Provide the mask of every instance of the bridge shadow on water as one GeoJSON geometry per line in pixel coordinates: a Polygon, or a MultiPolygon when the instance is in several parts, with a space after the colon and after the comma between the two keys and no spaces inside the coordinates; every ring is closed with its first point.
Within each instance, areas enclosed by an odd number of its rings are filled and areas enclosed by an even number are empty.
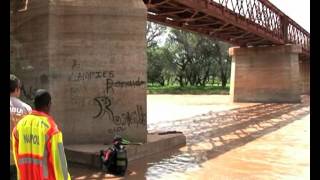
{"type": "Polygon", "coordinates": [[[151,124],[148,128],[149,131],[182,131],[187,138],[187,142],[186,146],[178,150],[165,152],[138,160],[129,163],[128,172],[124,178],[119,178],[111,176],[106,176],[104,173],[96,171],[89,174],[85,172],[78,174],[72,178],[78,179],[78,177],[87,177],[84,179],[149,179],[147,180],[159,179],[164,176],[173,173],[182,173],[188,170],[200,168],[202,163],[225,153],[233,149],[244,145],[260,137],[265,135],[304,117],[309,113],[309,104],[295,104],[271,103],[269,104],[261,104],[233,109],[228,111],[216,112],[210,112],[190,118],[175,121],[165,122],[158,124],[151,124]]]}

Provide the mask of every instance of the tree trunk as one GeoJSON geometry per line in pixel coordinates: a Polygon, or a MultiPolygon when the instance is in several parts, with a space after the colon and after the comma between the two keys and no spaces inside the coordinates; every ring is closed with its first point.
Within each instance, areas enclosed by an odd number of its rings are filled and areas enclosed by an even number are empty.
{"type": "Polygon", "coordinates": [[[182,75],[179,75],[178,78],[179,83],[180,87],[183,87],[184,85],[183,79],[182,75]]]}

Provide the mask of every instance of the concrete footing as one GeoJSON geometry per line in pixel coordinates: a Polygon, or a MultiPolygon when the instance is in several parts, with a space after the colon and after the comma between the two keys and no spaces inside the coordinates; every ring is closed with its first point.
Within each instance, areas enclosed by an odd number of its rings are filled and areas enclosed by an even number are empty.
{"type": "MultiPolygon", "coordinates": [[[[181,133],[173,133],[160,135],[157,133],[147,134],[147,143],[140,145],[126,145],[127,153],[128,157],[128,161],[131,161],[137,159],[167,150],[181,147],[186,145],[186,137],[181,133]]],[[[77,145],[66,145],[65,148],[66,157],[69,163],[73,163],[80,164],[91,167],[95,168],[99,168],[101,164],[100,163],[99,154],[100,150],[106,149],[113,145],[93,144],[79,144],[77,145]]]]}

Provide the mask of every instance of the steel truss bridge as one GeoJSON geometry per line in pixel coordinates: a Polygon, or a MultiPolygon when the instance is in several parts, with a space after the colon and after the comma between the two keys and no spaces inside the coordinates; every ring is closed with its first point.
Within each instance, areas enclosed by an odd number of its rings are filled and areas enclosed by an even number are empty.
{"type": "Polygon", "coordinates": [[[227,42],[233,45],[244,47],[251,46],[279,45],[290,44],[297,44],[302,47],[302,51],[301,57],[309,57],[310,34],[303,28],[282,12],[274,5],[267,0],[143,0],[149,10],[147,16],[149,21],[180,29],[198,33],[223,41],[227,42]]]}

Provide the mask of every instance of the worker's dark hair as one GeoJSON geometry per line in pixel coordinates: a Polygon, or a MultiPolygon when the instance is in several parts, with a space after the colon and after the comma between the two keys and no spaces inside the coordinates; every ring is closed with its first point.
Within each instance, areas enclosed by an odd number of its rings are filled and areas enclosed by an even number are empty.
{"type": "Polygon", "coordinates": [[[51,96],[49,92],[47,90],[43,89],[38,89],[35,94],[34,103],[35,109],[41,109],[48,106],[50,104],[51,100],[51,96]]]}
{"type": "Polygon", "coordinates": [[[10,93],[14,92],[16,88],[20,88],[21,87],[21,83],[19,79],[19,78],[12,74],[10,74],[10,93]]]}

